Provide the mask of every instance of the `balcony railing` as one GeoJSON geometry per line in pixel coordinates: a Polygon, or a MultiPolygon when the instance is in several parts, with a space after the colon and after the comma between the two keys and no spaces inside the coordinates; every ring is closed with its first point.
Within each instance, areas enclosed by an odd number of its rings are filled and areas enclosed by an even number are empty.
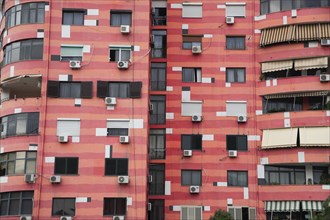
{"type": "Polygon", "coordinates": [[[165,149],[150,149],[149,155],[149,159],[165,159],[165,149]]]}

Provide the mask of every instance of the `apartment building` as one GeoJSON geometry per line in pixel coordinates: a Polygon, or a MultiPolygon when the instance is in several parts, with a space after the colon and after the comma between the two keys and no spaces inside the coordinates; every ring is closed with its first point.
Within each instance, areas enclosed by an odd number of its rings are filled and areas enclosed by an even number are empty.
{"type": "Polygon", "coordinates": [[[43,220],[55,219],[170,220],[206,220],[218,209],[228,211],[235,220],[279,219],[310,220],[323,210],[322,204],[330,194],[330,4],[330,0],[226,0],[191,0],[187,1],[167,0],[97,0],[92,2],[80,0],[2,0],[1,7],[0,39],[1,43],[0,168],[0,219],[43,220]]]}

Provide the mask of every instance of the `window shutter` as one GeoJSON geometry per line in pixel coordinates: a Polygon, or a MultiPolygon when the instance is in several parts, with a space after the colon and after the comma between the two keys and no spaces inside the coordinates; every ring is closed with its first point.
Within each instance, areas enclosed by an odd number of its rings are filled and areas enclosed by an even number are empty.
{"type": "Polygon", "coordinates": [[[97,81],[97,97],[102,98],[104,98],[108,96],[108,82],[106,81],[97,81]]]}
{"type": "Polygon", "coordinates": [[[202,135],[193,135],[192,138],[193,136],[192,141],[192,145],[196,146],[195,147],[195,149],[202,149],[202,135]]]}
{"type": "Polygon", "coordinates": [[[39,113],[28,113],[28,119],[26,133],[29,134],[36,134],[38,133],[39,125],[39,113]]]}
{"type": "Polygon", "coordinates": [[[81,85],[81,98],[92,98],[92,82],[82,82],[81,85]]]}
{"type": "Polygon", "coordinates": [[[141,98],[141,94],[142,82],[131,82],[130,85],[130,97],[133,98],[141,98]]]}
{"type": "Polygon", "coordinates": [[[227,150],[237,150],[236,140],[236,136],[234,135],[228,135],[226,136],[227,146],[227,150]]]}
{"type": "Polygon", "coordinates": [[[48,81],[47,88],[47,96],[50,97],[56,98],[59,97],[59,81],[48,81]]]}

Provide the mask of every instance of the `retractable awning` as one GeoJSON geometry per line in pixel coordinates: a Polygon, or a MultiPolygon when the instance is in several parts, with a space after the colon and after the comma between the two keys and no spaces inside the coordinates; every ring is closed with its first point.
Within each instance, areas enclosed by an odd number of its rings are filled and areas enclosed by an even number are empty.
{"type": "Polygon", "coordinates": [[[293,61],[291,60],[285,60],[287,61],[282,61],[268,62],[262,63],[261,69],[262,67],[262,73],[273,72],[282,70],[291,69],[292,69],[293,65],[293,61]]]}
{"type": "Polygon", "coordinates": [[[323,207],[322,206],[322,201],[301,201],[302,205],[302,210],[305,211],[322,211],[323,207]]]}
{"type": "Polygon", "coordinates": [[[283,93],[273,94],[265,95],[264,98],[269,99],[287,98],[299,97],[303,97],[320,96],[326,96],[330,94],[330,90],[325,90],[321,91],[311,91],[301,92],[287,93],[283,93]]]}
{"type": "Polygon", "coordinates": [[[300,138],[300,146],[307,147],[318,146],[329,147],[330,145],[330,127],[306,127],[304,128],[299,128],[300,138]]]}
{"type": "Polygon", "coordinates": [[[285,128],[283,129],[277,129],[265,130],[263,131],[262,142],[262,149],[277,148],[281,148],[297,146],[297,142],[298,128],[285,128]]]}
{"type": "Polygon", "coordinates": [[[317,58],[299,59],[294,61],[295,66],[295,70],[299,70],[316,69],[327,68],[328,66],[328,57],[317,57],[317,58]]]}
{"type": "Polygon", "coordinates": [[[299,212],[300,210],[300,201],[266,201],[265,204],[265,211],[268,212],[299,212]]]}

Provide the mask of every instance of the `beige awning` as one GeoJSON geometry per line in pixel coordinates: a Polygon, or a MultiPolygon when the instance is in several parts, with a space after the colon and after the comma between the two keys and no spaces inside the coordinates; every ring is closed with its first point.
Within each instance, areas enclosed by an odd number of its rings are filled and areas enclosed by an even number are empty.
{"type": "Polygon", "coordinates": [[[264,208],[266,212],[299,212],[300,210],[300,201],[266,201],[265,204],[265,208],[264,208]]]}
{"type": "Polygon", "coordinates": [[[291,41],[293,36],[294,26],[292,25],[286,25],[288,26],[283,26],[265,29],[264,28],[261,32],[260,45],[264,46],[265,45],[276,43],[291,41]]]}
{"type": "Polygon", "coordinates": [[[311,146],[319,146],[330,147],[330,127],[306,127],[304,128],[299,128],[300,138],[300,146],[308,147],[311,146]]]}
{"type": "Polygon", "coordinates": [[[324,90],[322,91],[311,91],[301,92],[287,93],[283,93],[273,94],[265,95],[264,98],[269,99],[285,98],[302,97],[322,96],[326,96],[330,94],[330,90],[324,90]]]}
{"type": "Polygon", "coordinates": [[[291,60],[286,60],[288,61],[284,61],[268,62],[262,63],[262,68],[261,66],[262,72],[263,73],[272,72],[277,71],[289,69],[292,69],[293,65],[293,61],[291,60]]]}
{"type": "Polygon", "coordinates": [[[289,147],[293,147],[297,145],[297,142],[298,128],[285,128],[283,129],[279,129],[263,130],[262,141],[262,149],[279,148],[289,147]]]}
{"type": "Polygon", "coordinates": [[[303,59],[295,60],[295,70],[303,70],[312,69],[327,68],[328,66],[328,57],[317,57],[319,58],[315,58],[303,59]]]}

